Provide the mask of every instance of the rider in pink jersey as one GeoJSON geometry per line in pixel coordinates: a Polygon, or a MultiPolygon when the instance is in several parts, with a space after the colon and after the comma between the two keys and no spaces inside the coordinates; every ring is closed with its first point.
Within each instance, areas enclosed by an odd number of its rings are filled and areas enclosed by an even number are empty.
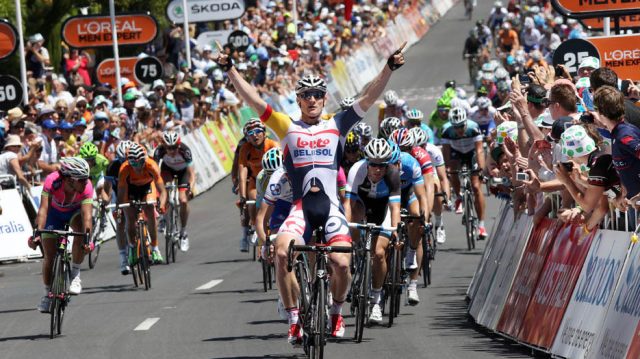
{"type": "MultiPolygon", "coordinates": [[[[346,220],[340,208],[337,193],[337,177],[347,134],[361,119],[382,93],[393,71],[404,64],[404,57],[402,53],[403,46],[388,58],[387,64],[377,77],[365,88],[360,98],[349,108],[326,121],[321,120],[322,111],[328,99],[326,83],[320,77],[308,75],[299,80],[296,89],[296,100],[302,112],[301,120],[293,120],[288,115],[274,111],[262,98],[253,86],[234,68],[228,55],[221,51],[217,59],[219,66],[223,69],[242,99],[260,115],[260,119],[279,137],[283,148],[284,166],[291,181],[293,196],[293,205],[288,217],[280,228],[275,244],[276,258],[276,276],[281,297],[287,311],[289,327],[288,340],[291,344],[298,345],[302,343],[303,334],[301,325],[298,321],[297,284],[294,274],[287,271],[288,247],[291,239],[303,244],[304,233],[320,226],[324,228],[325,240],[333,246],[351,246],[351,240],[346,220]]],[[[341,312],[350,282],[350,253],[330,253],[330,263],[332,271],[331,284],[333,302],[331,310],[331,336],[342,337],[345,331],[341,312]]]]}

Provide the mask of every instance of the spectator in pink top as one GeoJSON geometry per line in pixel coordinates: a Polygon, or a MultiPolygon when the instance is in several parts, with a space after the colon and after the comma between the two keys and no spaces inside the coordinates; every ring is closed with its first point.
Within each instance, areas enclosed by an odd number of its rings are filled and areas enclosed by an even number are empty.
{"type": "Polygon", "coordinates": [[[83,85],[91,86],[91,80],[89,72],[88,67],[90,61],[88,56],[84,52],[81,54],[78,49],[72,49],[70,53],[69,59],[66,60],[66,69],[68,73],[73,86],[76,87],[83,85]]]}

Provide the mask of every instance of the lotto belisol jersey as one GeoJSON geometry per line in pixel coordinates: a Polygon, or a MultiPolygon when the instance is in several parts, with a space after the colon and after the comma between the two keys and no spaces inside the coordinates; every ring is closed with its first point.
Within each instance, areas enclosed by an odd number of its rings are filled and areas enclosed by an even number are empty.
{"type": "Polygon", "coordinates": [[[274,111],[269,105],[260,118],[280,139],[283,152],[284,166],[292,185],[293,201],[300,199],[314,186],[321,187],[334,204],[338,205],[336,178],[338,174],[339,164],[342,158],[342,152],[346,137],[351,128],[362,119],[364,113],[357,102],[348,109],[334,115],[333,119],[311,125],[299,120],[295,121],[285,114],[274,111]]]}

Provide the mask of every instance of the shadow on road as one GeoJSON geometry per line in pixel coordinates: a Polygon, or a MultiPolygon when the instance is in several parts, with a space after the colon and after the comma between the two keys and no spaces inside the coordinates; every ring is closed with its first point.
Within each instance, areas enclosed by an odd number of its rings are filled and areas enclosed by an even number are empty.
{"type": "Polygon", "coordinates": [[[22,336],[8,337],[0,338],[0,342],[13,341],[29,340],[32,341],[41,339],[45,339],[49,340],[49,335],[41,334],[37,335],[30,335],[22,336]]]}
{"type": "Polygon", "coordinates": [[[286,338],[286,334],[279,334],[271,333],[273,334],[259,335],[247,335],[237,336],[217,337],[205,339],[201,340],[204,342],[223,342],[241,340],[265,340],[282,339],[286,338]]]}
{"type": "Polygon", "coordinates": [[[278,320],[275,319],[271,320],[266,320],[250,321],[246,323],[252,325],[273,324],[277,324],[286,323],[286,320],[276,319],[278,320]]]}
{"type": "Polygon", "coordinates": [[[198,264],[203,265],[220,264],[227,263],[239,263],[243,262],[252,261],[252,259],[251,258],[247,258],[245,259],[231,259],[214,261],[202,262],[198,264]]]}
{"type": "Polygon", "coordinates": [[[294,359],[299,359],[306,358],[306,356],[301,354],[264,354],[266,355],[252,356],[243,356],[221,357],[215,357],[211,359],[236,359],[240,358],[247,359],[252,359],[273,358],[294,359]]]}
{"type": "Polygon", "coordinates": [[[459,348],[471,352],[483,352],[507,358],[521,358],[523,355],[542,358],[548,357],[547,355],[539,353],[532,353],[531,349],[506,339],[483,328],[476,324],[472,318],[467,314],[467,305],[464,299],[464,293],[458,294],[451,293],[451,295],[438,295],[455,297],[448,300],[437,302],[438,307],[442,309],[435,315],[431,316],[429,322],[431,327],[437,330],[441,336],[451,336],[468,339],[459,343],[459,348]]]}
{"type": "Polygon", "coordinates": [[[277,298],[267,298],[263,299],[253,299],[240,301],[240,303],[251,303],[255,304],[269,302],[276,302],[277,300],[277,298]]]}
{"type": "Polygon", "coordinates": [[[115,293],[135,291],[140,290],[131,284],[121,284],[119,285],[110,285],[102,286],[88,287],[84,287],[82,294],[84,295],[88,294],[107,293],[115,293]]]}
{"type": "Polygon", "coordinates": [[[236,290],[214,291],[206,291],[191,293],[194,294],[202,295],[221,294],[238,294],[259,293],[263,293],[265,292],[261,289],[253,288],[255,289],[240,289],[236,290]]]}
{"type": "Polygon", "coordinates": [[[24,309],[14,309],[4,310],[0,310],[0,314],[4,314],[22,312],[30,311],[34,311],[37,309],[33,308],[26,308],[24,309]]]}

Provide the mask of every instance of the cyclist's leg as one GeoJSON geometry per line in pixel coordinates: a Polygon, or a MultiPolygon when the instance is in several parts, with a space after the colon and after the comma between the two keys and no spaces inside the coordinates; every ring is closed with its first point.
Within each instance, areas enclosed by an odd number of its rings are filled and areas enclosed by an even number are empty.
{"type": "MultiPolygon", "coordinates": [[[[84,245],[84,238],[80,237],[74,237],[73,243],[72,254],[72,266],[76,266],[79,268],[83,261],[85,256],[84,245]]],[[[71,230],[75,232],[83,232],[82,217],[79,211],[73,214],[69,222],[71,230]]]]}
{"type": "MultiPolygon", "coordinates": [[[[181,223],[181,230],[183,235],[187,225],[189,214],[189,209],[188,202],[189,200],[187,194],[187,188],[180,188],[179,191],[180,215],[181,223]]],[[[185,169],[179,175],[178,185],[189,185],[187,170],[185,169]]]]}
{"type": "MultiPolygon", "coordinates": [[[[43,234],[41,237],[41,242],[43,247],[44,257],[42,263],[42,273],[43,283],[45,287],[45,291],[44,296],[48,295],[51,282],[51,274],[54,259],[57,247],[57,239],[54,235],[43,234]]],[[[46,229],[64,229],[66,223],[68,223],[70,216],[63,212],[58,211],[50,206],[45,226],[46,229]]]]}
{"type": "MultiPolygon", "coordinates": [[[[364,205],[362,201],[358,199],[354,200],[350,198],[351,212],[351,222],[356,223],[360,223],[365,217],[365,210],[364,205]]],[[[358,242],[360,239],[360,231],[356,229],[351,229],[350,233],[352,238],[352,242],[358,242]]]]}
{"type": "MultiPolygon", "coordinates": [[[[452,189],[452,196],[458,196],[460,192],[460,182],[459,175],[457,174],[452,174],[450,178],[450,181],[452,189]]],[[[452,156],[449,163],[447,163],[448,168],[452,171],[455,171],[460,169],[460,162],[458,159],[454,159],[453,156],[454,152],[452,149],[452,156]]]]}
{"type": "Polygon", "coordinates": [[[483,227],[484,226],[485,210],[485,202],[484,193],[481,188],[482,184],[479,176],[472,176],[471,181],[474,192],[475,205],[479,221],[483,227]]]}
{"type": "MultiPolygon", "coordinates": [[[[374,238],[372,245],[372,256],[373,260],[372,267],[372,280],[370,300],[370,304],[373,306],[369,320],[376,323],[381,323],[382,319],[382,315],[380,306],[382,289],[387,272],[386,252],[390,242],[391,232],[384,231],[374,238]]],[[[391,219],[390,212],[387,208],[383,217],[382,225],[387,227],[391,225],[391,219]]]]}
{"type": "MultiPolygon", "coordinates": [[[[248,181],[247,194],[247,200],[251,200],[255,201],[257,196],[256,183],[256,178],[250,177],[248,181]]],[[[256,208],[256,204],[247,205],[249,214],[249,226],[255,226],[256,208]]]]}
{"type": "MultiPolygon", "coordinates": [[[[419,222],[415,221],[411,221],[408,225],[409,245],[411,251],[415,251],[416,256],[414,265],[417,267],[411,271],[410,278],[412,281],[417,279],[419,275],[419,263],[421,263],[422,257],[422,247],[420,243],[421,236],[420,235],[421,226],[419,222]]],[[[414,216],[420,216],[420,208],[419,203],[413,194],[409,201],[407,208],[409,215],[414,216]]],[[[407,256],[411,255],[414,253],[408,253],[407,256]]]]}

